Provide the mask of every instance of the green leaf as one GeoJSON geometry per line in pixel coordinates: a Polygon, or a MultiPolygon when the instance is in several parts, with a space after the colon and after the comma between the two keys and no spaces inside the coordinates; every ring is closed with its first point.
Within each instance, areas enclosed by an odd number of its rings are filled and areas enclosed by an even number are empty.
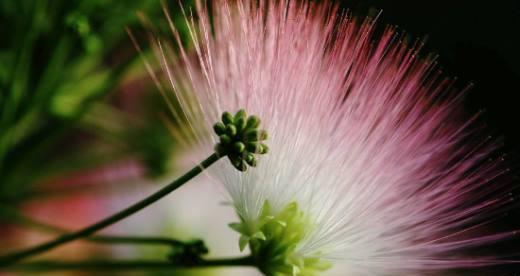
{"type": "Polygon", "coordinates": [[[229,227],[239,233],[246,235],[246,230],[243,223],[231,223],[227,225],[229,226],[229,227]]]}
{"type": "Polygon", "coordinates": [[[245,235],[241,235],[239,239],[239,247],[241,252],[243,251],[248,244],[250,240],[250,238],[249,237],[245,235]]]}
{"type": "Polygon", "coordinates": [[[300,271],[300,268],[298,266],[294,265],[292,267],[292,275],[295,276],[299,275],[300,271]]]}
{"type": "Polygon", "coordinates": [[[267,241],[267,239],[263,232],[261,231],[259,231],[257,232],[250,237],[253,238],[265,241],[266,239],[267,241]]]}

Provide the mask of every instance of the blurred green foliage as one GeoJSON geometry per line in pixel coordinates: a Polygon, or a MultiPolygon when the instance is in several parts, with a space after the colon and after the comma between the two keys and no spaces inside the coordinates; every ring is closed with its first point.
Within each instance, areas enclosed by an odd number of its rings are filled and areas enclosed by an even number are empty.
{"type": "MultiPolygon", "coordinates": [[[[151,175],[163,174],[173,144],[159,119],[147,120],[161,112],[164,106],[153,99],[142,103],[153,105],[142,118],[142,123],[114,107],[107,95],[119,85],[123,77],[140,65],[136,52],[125,31],[125,27],[138,30],[141,25],[135,11],[141,11],[149,17],[162,17],[160,0],[119,1],[105,0],[72,1],[66,0],[9,0],[0,2],[0,104],[0,203],[30,192],[34,183],[54,174],[65,173],[82,168],[95,166],[125,156],[131,155],[143,161],[151,175]],[[81,147],[82,143],[92,137],[112,146],[109,147],[81,147]]],[[[178,12],[172,11],[172,17],[176,17],[178,12]]],[[[144,89],[155,89],[151,86],[144,89]]]]}

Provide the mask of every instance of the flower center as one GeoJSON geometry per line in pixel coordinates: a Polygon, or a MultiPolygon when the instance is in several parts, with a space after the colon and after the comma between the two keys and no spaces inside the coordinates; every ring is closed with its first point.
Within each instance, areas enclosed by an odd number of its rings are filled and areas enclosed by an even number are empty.
{"type": "Polygon", "coordinates": [[[239,242],[240,249],[243,250],[248,244],[253,256],[256,260],[258,268],[267,275],[314,275],[320,271],[324,271],[332,266],[328,262],[321,260],[318,253],[312,256],[303,256],[297,252],[297,246],[303,240],[305,233],[312,229],[313,225],[303,212],[299,210],[297,203],[293,202],[288,204],[283,210],[274,215],[271,209],[267,201],[264,204],[261,214],[255,225],[248,224],[243,220],[239,223],[231,223],[230,227],[241,234],[239,242]]]}

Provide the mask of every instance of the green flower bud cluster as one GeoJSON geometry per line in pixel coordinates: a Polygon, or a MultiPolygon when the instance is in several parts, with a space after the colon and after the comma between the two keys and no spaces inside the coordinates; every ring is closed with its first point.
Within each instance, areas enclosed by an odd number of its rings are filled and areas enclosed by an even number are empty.
{"type": "Polygon", "coordinates": [[[219,142],[216,146],[216,152],[221,156],[226,155],[229,159],[234,167],[241,171],[247,171],[247,165],[254,167],[258,164],[255,154],[264,154],[268,152],[268,146],[263,143],[268,137],[266,130],[258,129],[261,121],[258,117],[253,115],[248,117],[245,111],[241,108],[234,116],[228,112],[222,113],[222,122],[219,122],[214,125],[214,131],[219,137],[219,142]]]}

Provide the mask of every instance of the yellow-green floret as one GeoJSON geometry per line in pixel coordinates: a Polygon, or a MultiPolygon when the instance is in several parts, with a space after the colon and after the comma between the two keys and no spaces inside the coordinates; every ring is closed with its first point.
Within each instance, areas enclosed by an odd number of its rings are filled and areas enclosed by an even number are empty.
{"type": "Polygon", "coordinates": [[[297,203],[293,202],[289,204],[279,212],[274,215],[267,201],[263,205],[261,214],[255,223],[246,223],[242,218],[240,223],[233,223],[229,226],[241,234],[239,242],[240,249],[242,250],[248,245],[258,268],[267,275],[300,275],[304,276],[313,275],[330,267],[330,263],[320,259],[318,251],[311,256],[303,256],[297,252],[298,246],[305,236],[314,226],[312,222],[308,218],[298,207],[297,203]]]}

